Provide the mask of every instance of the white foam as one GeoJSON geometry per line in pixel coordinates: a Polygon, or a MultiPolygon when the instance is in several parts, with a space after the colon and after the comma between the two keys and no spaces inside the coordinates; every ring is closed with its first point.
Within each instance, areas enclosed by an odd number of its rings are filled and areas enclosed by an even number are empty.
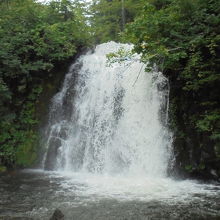
{"type": "MultiPolygon", "coordinates": [[[[48,144],[55,138],[62,140],[58,152],[57,156],[54,160],[56,164],[56,170],[70,171],[74,172],[85,171],[94,173],[113,174],[117,173],[135,175],[137,174],[150,177],[162,177],[166,176],[168,162],[170,158],[172,142],[171,134],[162,122],[161,118],[162,106],[166,105],[168,92],[166,78],[159,71],[145,72],[145,65],[137,60],[141,59],[137,54],[133,59],[127,60],[122,63],[116,63],[110,67],[106,65],[106,55],[111,52],[115,52],[122,47],[126,50],[132,50],[132,45],[109,42],[96,47],[94,53],[89,53],[81,57],[78,62],[82,64],[81,68],[78,72],[78,79],[76,84],[72,84],[75,72],[71,70],[67,75],[61,90],[53,99],[52,111],[56,116],[54,123],[52,119],[49,121],[48,144]],[[67,108],[65,101],[71,104],[71,120],[65,120],[65,115],[63,115],[63,109],[67,108]],[[61,133],[64,128],[67,129],[67,136],[64,140],[61,133]],[[67,96],[73,89],[75,92],[75,97],[67,96]]],[[[168,115],[164,111],[163,115],[168,115]]]]}
{"type": "Polygon", "coordinates": [[[202,184],[192,180],[183,180],[179,181],[168,178],[148,178],[140,176],[127,176],[115,175],[117,176],[90,174],[92,173],[76,173],[68,172],[62,173],[56,172],[58,173],[50,173],[51,177],[59,177],[63,179],[61,185],[63,189],[67,190],[67,194],[68,193],[72,192],[80,198],[84,197],[90,200],[99,200],[105,198],[110,198],[119,200],[123,200],[130,201],[128,200],[147,201],[158,201],[172,203],[184,202],[189,203],[189,201],[197,199],[201,200],[205,196],[214,196],[219,195],[220,191],[220,186],[209,184],[202,184]]]}

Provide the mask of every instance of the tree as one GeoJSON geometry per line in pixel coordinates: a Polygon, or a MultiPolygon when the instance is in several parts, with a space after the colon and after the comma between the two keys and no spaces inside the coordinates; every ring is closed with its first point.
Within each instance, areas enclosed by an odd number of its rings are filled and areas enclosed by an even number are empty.
{"type": "Polygon", "coordinates": [[[90,5],[91,16],[90,20],[94,35],[94,38],[96,42],[104,42],[112,40],[119,41],[120,37],[120,33],[122,33],[124,29],[125,24],[131,22],[140,9],[142,4],[141,5],[142,0],[138,1],[130,0],[95,0],[91,6],[90,5]]]}

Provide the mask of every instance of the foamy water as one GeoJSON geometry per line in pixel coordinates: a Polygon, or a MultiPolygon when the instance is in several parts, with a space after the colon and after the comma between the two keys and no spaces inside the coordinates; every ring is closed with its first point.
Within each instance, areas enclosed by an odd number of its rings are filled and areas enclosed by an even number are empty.
{"type": "Polygon", "coordinates": [[[152,178],[165,177],[172,152],[172,135],[167,127],[168,95],[169,94],[167,80],[162,73],[157,71],[145,72],[145,65],[139,61],[140,57],[137,55],[131,58],[126,59],[120,63],[115,63],[111,66],[107,65],[106,55],[112,52],[117,52],[121,47],[128,51],[132,49],[132,45],[120,44],[113,42],[98,45],[93,53],[90,52],[80,57],[77,62],[73,64],[65,79],[62,89],[53,97],[47,132],[47,151],[44,161],[44,168],[47,169],[67,172],[86,172],[114,176],[115,174],[135,176],[137,175],[152,178]]]}
{"type": "Polygon", "coordinates": [[[93,196],[98,199],[103,198],[112,198],[120,200],[136,200],[143,201],[160,200],[164,201],[175,202],[193,199],[196,194],[205,195],[218,195],[220,187],[209,184],[199,184],[198,182],[189,180],[182,181],[178,181],[167,178],[151,178],[123,176],[117,176],[113,177],[108,175],[80,174],[82,173],[64,173],[65,177],[60,173],[54,174],[65,178],[64,182],[63,182],[61,186],[69,190],[73,190],[77,195],[84,196],[93,196]],[[77,188],[71,186],[76,186],[77,184],[77,188]]]}

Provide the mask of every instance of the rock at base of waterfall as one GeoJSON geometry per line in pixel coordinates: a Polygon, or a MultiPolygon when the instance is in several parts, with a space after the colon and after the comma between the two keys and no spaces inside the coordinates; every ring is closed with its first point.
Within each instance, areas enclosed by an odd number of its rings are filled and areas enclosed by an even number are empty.
{"type": "Polygon", "coordinates": [[[56,209],[53,214],[51,218],[49,219],[52,220],[64,220],[64,214],[58,209],[56,209]]]}

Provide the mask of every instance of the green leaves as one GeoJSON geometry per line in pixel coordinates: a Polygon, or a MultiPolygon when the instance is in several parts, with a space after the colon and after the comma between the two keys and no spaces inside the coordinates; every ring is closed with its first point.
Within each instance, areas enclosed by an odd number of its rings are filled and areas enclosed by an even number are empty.
{"type": "Polygon", "coordinates": [[[36,128],[38,122],[36,114],[36,104],[42,91],[42,85],[43,81],[51,76],[51,70],[55,64],[74,56],[79,48],[88,44],[90,36],[87,28],[86,20],[83,14],[83,10],[79,8],[81,3],[67,0],[53,1],[49,4],[45,5],[38,3],[33,0],[12,0],[14,1],[0,2],[0,100],[0,162],[7,166],[12,166],[19,165],[26,166],[31,164],[36,158],[36,140],[37,131],[36,128]]]}
{"type": "Polygon", "coordinates": [[[31,165],[36,161],[37,157],[37,151],[36,147],[37,137],[34,131],[31,130],[24,133],[23,139],[21,143],[17,148],[15,155],[16,164],[23,167],[26,167],[31,165]]]}
{"type": "MultiPolygon", "coordinates": [[[[216,131],[215,129],[218,124],[219,127],[220,121],[220,112],[219,110],[215,110],[215,111],[208,112],[204,115],[200,116],[202,118],[196,122],[196,127],[201,131],[206,131],[213,132],[213,135],[216,137],[218,137],[217,133],[214,131],[216,131]]],[[[219,132],[220,134],[220,129],[219,132]]]]}
{"type": "Polygon", "coordinates": [[[125,1],[119,0],[110,0],[112,1],[104,0],[94,0],[90,7],[90,16],[91,30],[94,36],[95,43],[99,42],[100,43],[110,41],[112,40],[117,41],[121,40],[121,35],[124,29],[124,24],[132,22],[137,14],[141,9],[143,5],[144,0],[123,0],[125,1]]]}
{"type": "Polygon", "coordinates": [[[107,59],[107,66],[112,66],[113,63],[121,63],[125,60],[132,60],[134,57],[134,53],[130,50],[126,50],[122,47],[115,53],[110,53],[106,55],[107,59]]]}
{"type": "Polygon", "coordinates": [[[206,0],[204,1],[198,0],[194,1],[184,0],[161,1],[157,0],[153,0],[145,3],[141,15],[136,18],[135,21],[128,26],[124,36],[135,44],[135,51],[142,54],[143,60],[148,61],[153,65],[155,63],[159,66],[163,66],[163,69],[167,72],[178,72],[179,76],[185,83],[183,89],[189,91],[197,91],[208,84],[212,84],[220,80],[219,70],[219,58],[216,56],[219,50],[220,40],[219,32],[216,28],[220,23],[219,14],[220,6],[217,0],[210,1],[206,0]]]}

